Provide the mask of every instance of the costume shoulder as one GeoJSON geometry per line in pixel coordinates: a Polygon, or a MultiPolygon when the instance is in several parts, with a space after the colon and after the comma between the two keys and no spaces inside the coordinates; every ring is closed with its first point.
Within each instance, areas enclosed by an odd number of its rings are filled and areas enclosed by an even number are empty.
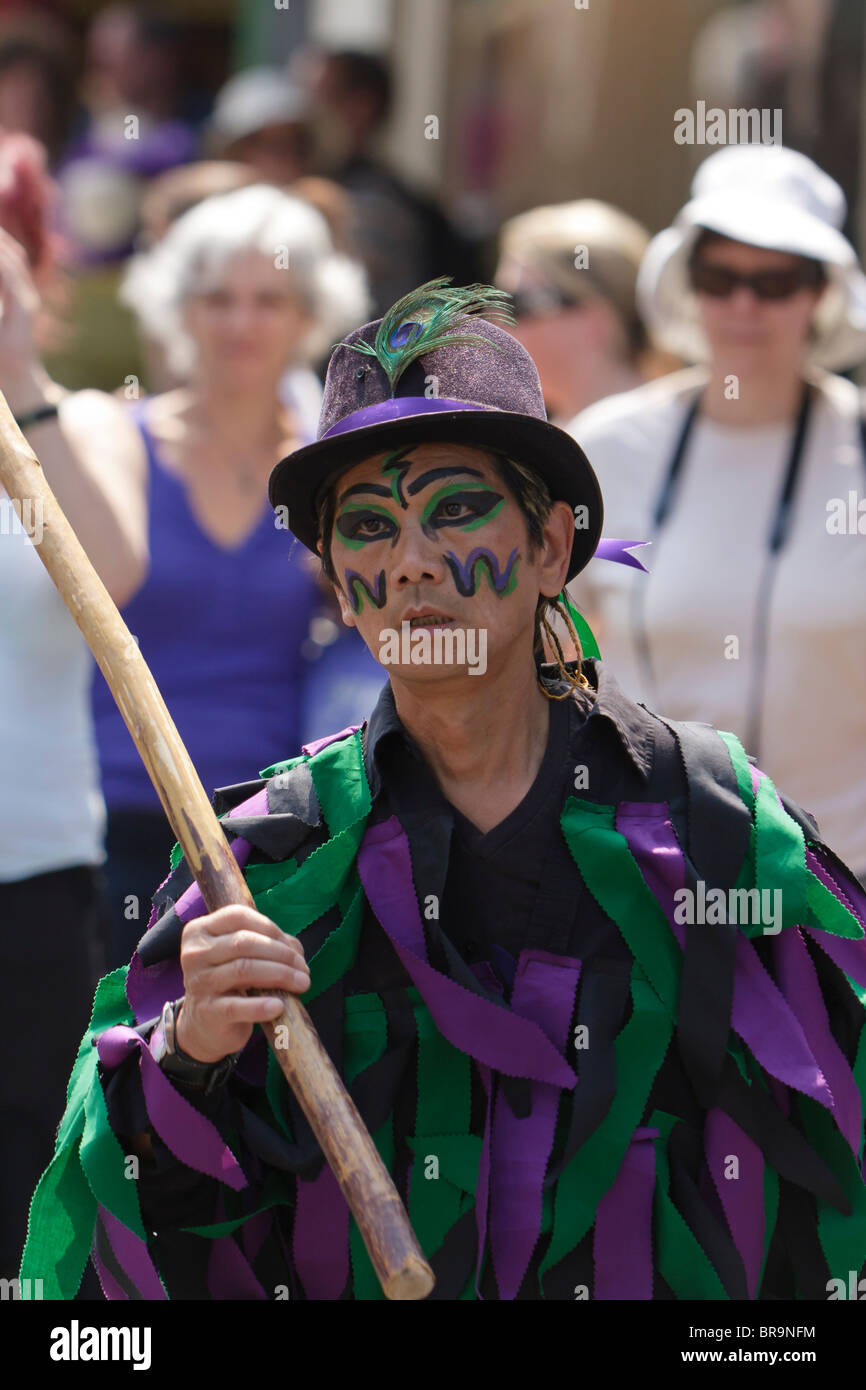
{"type": "MultiPolygon", "coordinates": [[[[223,828],[255,894],[256,879],[266,879],[273,886],[274,874],[255,874],[257,867],[301,862],[329,838],[329,820],[324,816],[319,786],[325,785],[323,794],[330,799],[334,781],[356,772],[360,761],[360,726],[351,727],[304,746],[301,755],[275,763],[262,771],[258,779],[215,790],[213,802],[223,828]]],[[[178,954],[183,925],[206,909],[179,846],[173,850],[171,873],[154,895],[151,919],[136,954],[146,968],[178,954]]]]}

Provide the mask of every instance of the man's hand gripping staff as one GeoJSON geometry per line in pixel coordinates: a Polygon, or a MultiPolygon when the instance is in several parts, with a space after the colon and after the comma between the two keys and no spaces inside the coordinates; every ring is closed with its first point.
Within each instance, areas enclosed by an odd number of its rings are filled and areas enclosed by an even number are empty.
{"type": "Polygon", "coordinates": [[[433,1274],[417,1243],[394,1183],[295,991],[306,990],[309,981],[300,943],[283,935],[275,925],[255,911],[252,896],[158,690],[134,640],[57,503],[34,454],[0,394],[0,483],[24,515],[40,515],[43,531],[37,551],[101,669],[124,718],[211,915],[192,921],[184,931],[181,956],[187,999],[178,1016],[178,1047],[203,1063],[243,1048],[254,1022],[259,1022],[340,1186],[361,1233],[387,1299],[424,1299],[433,1287],[433,1274]]]}

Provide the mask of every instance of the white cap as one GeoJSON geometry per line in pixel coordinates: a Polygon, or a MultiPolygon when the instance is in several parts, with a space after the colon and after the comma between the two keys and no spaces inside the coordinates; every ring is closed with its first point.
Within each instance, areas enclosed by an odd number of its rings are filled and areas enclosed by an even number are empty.
{"type": "Polygon", "coordinates": [[[210,129],[215,136],[228,144],[271,125],[300,123],[307,119],[308,103],[305,93],[280,69],[266,66],[245,69],[232,77],[219,92],[210,121],[210,129]]]}

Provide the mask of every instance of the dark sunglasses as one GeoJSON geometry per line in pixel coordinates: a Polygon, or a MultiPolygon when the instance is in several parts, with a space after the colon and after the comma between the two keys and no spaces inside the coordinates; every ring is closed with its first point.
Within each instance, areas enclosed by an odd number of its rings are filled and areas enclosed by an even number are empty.
{"type": "Polygon", "coordinates": [[[511,297],[514,316],[517,320],[553,313],[579,305],[580,301],[570,297],[552,286],[539,285],[511,292],[511,297]]]}
{"type": "Polygon", "coordinates": [[[772,270],[743,275],[727,267],[698,260],[690,265],[690,284],[696,292],[715,298],[728,298],[738,286],[748,287],[757,298],[766,301],[780,301],[791,297],[802,288],[820,286],[825,280],[823,268],[819,264],[772,270]]]}

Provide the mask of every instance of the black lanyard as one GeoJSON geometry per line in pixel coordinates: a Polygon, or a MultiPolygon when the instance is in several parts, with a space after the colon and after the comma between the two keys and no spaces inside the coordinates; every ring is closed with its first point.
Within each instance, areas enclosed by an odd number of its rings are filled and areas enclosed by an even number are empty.
{"type": "MultiPolygon", "coordinates": [[[[768,536],[764,564],[757,592],[754,643],[755,658],[749,696],[745,743],[746,751],[757,758],[759,754],[760,729],[766,676],[766,649],[770,601],[779,556],[789,536],[796,490],[801,472],[806,434],[812,403],[812,390],[805,384],[791,446],[787,468],[768,536]]],[[[699,410],[701,396],[700,392],[689,406],[653,511],[651,539],[654,543],[670,519],[682,479],[688,444],[699,410]]],[[[647,582],[633,584],[631,598],[631,613],[634,644],[645,678],[657,704],[658,686],[653,668],[645,618],[647,582]]]]}

